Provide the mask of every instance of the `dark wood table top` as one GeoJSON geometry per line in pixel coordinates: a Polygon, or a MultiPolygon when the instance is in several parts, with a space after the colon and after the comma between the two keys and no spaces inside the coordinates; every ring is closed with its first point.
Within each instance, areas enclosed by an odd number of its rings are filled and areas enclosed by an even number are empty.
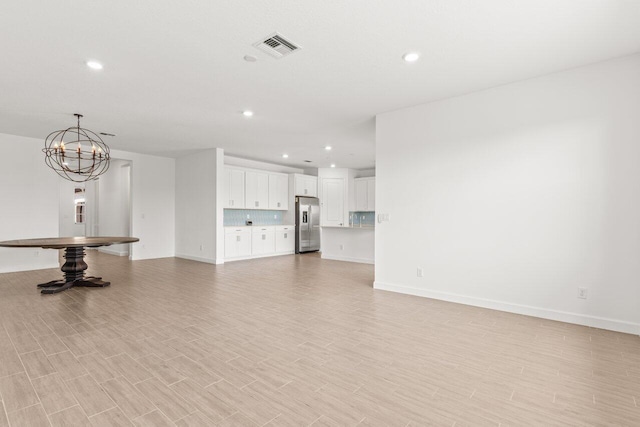
{"type": "Polygon", "coordinates": [[[97,237],[68,237],[46,238],[28,239],[12,240],[0,242],[0,247],[26,248],[37,247],[55,249],[59,249],[71,247],[97,247],[115,244],[132,243],[140,240],[134,237],[99,236],[97,237]]]}

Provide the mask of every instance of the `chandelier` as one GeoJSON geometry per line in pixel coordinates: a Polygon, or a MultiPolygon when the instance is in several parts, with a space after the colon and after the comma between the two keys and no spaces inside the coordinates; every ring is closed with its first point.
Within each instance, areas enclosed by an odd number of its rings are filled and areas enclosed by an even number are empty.
{"type": "Polygon", "coordinates": [[[65,130],[55,131],[47,136],[44,150],[46,164],[62,177],[75,182],[83,182],[97,179],[102,174],[108,170],[110,161],[110,153],[109,148],[98,135],[91,131],[80,127],[81,114],[74,114],[77,118],[77,127],[70,127],[65,130]]]}

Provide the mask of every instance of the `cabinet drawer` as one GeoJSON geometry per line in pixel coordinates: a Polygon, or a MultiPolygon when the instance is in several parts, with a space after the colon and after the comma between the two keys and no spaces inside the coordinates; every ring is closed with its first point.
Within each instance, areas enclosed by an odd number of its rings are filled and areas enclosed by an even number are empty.
{"type": "Polygon", "coordinates": [[[251,228],[251,232],[255,234],[258,233],[271,233],[275,232],[275,227],[273,226],[254,226],[252,227],[251,228]]]}
{"type": "Polygon", "coordinates": [[[236,233],[245,233],[250,234],[251,232],[251,227],[240,226],[238,227],[225,227],[225,234],[236,233]]]}
{"type": "Polygon", "coordinates": [[[291,225],[282,225],[280,226],[276,226],[275,230],[278,231],[289,231],[293,232],[295,230],[295,226],[291,225]]]}

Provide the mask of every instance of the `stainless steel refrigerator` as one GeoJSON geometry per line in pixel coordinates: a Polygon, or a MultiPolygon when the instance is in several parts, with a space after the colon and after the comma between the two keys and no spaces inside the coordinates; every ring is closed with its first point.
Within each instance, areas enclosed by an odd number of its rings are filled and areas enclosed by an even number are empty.
{"type": "Polygon", "coordinates": [[[314,197],[306,197],[296,196],[296,237],[295,241],[296,247],[296,253],[302,253],[320,250],[320,212],[319,199],[314,197]]]}

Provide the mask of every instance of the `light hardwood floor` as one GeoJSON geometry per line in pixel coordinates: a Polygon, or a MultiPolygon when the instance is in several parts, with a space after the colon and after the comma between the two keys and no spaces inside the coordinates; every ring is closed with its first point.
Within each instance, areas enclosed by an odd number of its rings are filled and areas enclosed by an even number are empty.
{"type": "Polygon", "coordinates": [[[88,258],[91,274],[104,276],[113,285],[104,289],[77,288],[57,295],[39,295],[34,284],[58,278],[59,270],[0,274],[0,426],[115,426],[126,425],[155,426],[328,426],[599,425],[640,425],[640,337],[404,295],[372,290],[373,266],[323,260],[316,255],[287,256],[230,263],[218,266],[177,259],[137,261],[91,252],[88,258]]]}

